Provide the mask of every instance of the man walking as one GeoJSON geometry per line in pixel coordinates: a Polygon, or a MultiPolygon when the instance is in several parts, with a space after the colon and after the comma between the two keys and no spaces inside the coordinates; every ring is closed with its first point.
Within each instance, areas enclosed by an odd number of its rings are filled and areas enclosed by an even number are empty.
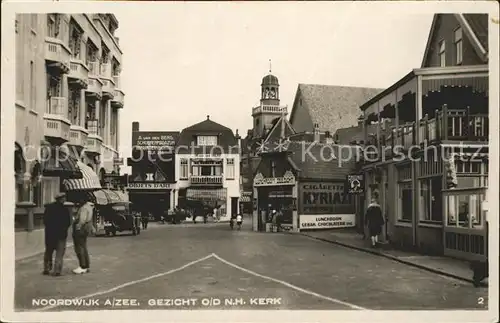
{"type": "Polygon", "coordinates": [[[53,255],[55,250],[55,263],[53,275],[56,276],[60,276],[62,271],[64,254],[66,249],[66,242],[69,228],[71,224],[71,216],[68,208],[64,204],[66,200],[66,195],[63,192],[55,197],[55,202],[46,206],[43,218],[45,229],[45,242],[44,265],[43,275],[49,275],[53,267],[53,255]]]}
{"type": "Polygon", "coordinates": [[[79,263],[79,267],[72,271],[76,274],[83,274],[89,272],[89,267],[90,263],[87,245],[87,240],[88,236],[92,233],[93,229],[92,222],[93,208],[93,204],[84,197],[82,197],[79,202],[79,207],[75,219],[73,226],[73,235],[74,247],[79,263]]]}
{"type": "Polygon", "coordinates": [[[384,220],[381,207],[378,203],[378,194],[374,193],[372,200],[366,212],[365,219],[365,224],[367,225],[370,237],[371,237],[371,245],[374,249],[378,243],[378,237],[382,231],[382,227],[384,224],[384,220]]]}

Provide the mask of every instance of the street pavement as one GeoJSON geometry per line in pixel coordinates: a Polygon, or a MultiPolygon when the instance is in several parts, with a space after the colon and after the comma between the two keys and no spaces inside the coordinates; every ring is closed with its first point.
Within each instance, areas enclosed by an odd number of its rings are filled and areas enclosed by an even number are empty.
{"type": "Polygon", "coordinates": [[[467,283],[419,269],[378,256],[292,234],[252,232],[249,218],[241,231],[231,231],[228,224],[167,225],[159,229],[142,231],[139,236],[124,234],[113,237],[95,237],[88,240],[91,259],[91,272],[84,275],[73,275],[70,270],[78,266],[73,248],[67,249],[62,277],[41,276],[42,255],[16,261],[15,310],[41,310],[45,311],[115,309],[309,309],[323,310],[376,309],[391,310],[426,309],[457,310],[488,309],[488,288],[475,288],[467,283]]]}

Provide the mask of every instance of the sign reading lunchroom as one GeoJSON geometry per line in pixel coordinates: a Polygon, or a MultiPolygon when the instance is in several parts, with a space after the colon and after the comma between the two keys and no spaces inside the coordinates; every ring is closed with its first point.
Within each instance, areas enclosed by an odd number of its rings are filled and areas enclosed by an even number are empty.
{"type": "Polygon", "coordinates": [[[336,228],[355,227],[355,208],[351,197],[346,191],[344,182],[338,182],[316,183],[312,182],[310,183],[301,183],[300,188],[301,201],[299,209],[299,225],[300,229],[317,229],[336,228]]]}

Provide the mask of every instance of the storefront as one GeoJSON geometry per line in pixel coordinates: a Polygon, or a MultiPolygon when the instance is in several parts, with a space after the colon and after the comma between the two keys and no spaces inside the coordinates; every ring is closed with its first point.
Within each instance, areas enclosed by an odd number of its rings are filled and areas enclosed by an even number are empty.
{"type": "Polygon", "coordinates": [[[132,202],[131,208],[135,211],[145,213],[149,213],[157,220],[168,214],[168,211],[174,207],[174,200],[175,184],[170,183],[146,182],[140,182],[134,181],[129,183],[127,188],[130,202],[132,202]]]}
{"type": "Polygon", "coordinates": [[[269,230],[269,225],[273,220],[273,211],[280,212],[283,214],[281,221],[283,229],[297,231],[297,211],[296,207],[297,203],[297,183],[296,178],[292,171],[287,170],[282,177],[277,177],[265,178],[261,172],[255,176],[253,185],[254,187],[255,205],[253,217],[253,227],[254,231],[265,231],[269,230]]]}
{"type": "Polygon", "coordinates": [[[213,188],[189,187],[185,189],[181,189],[179,193],[179,206],[188,210],[196,216],[203,216],[209,213],[212,213],[214,208],[218,208],[218,215],[220,216],[220,220],[224,220],[228,219],[228,202],[228,194],[226,188],[213,188]]]}

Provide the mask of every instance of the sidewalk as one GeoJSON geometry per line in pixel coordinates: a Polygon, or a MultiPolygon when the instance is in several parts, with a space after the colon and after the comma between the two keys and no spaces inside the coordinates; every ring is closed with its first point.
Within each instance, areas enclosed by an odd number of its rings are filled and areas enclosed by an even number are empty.
{"type": "MultiPolygon", "coordinates": [[[[432,256],[428,256],[420,254],[389,249],[385,247],[378,249],[374,249],[369,246],[369,240],[363,240],[362,235],[356,232],[336,231],[311,231],[309,232],[300,232],[299,234],[315,239],[328,242],[333,243],[357,250],[374,254],[402,263],[438,274],[447,276],[472,283],[472,272],[469,266],[469,262],[446,257],[432,256]]],[[[483,281],[487,286],[487,278],[483,281]]]]}
{"type": "MultiPolygon", "coordinates": [[[[15,232],[15,261],[21,260],[35,256],[44,252],[45,248],[44,229],[39,229],[30,232],[24,231],[15,232]]],[[[150,222],[147,229],[151,229],[171,226],[173,225],[167,224],[161,224],[154,222],[150,222]]],[[[71,232],[68,233],[67,246],[65,247],[69,248],[73,246],[73,244],[71,236],[71,232]]]]}

